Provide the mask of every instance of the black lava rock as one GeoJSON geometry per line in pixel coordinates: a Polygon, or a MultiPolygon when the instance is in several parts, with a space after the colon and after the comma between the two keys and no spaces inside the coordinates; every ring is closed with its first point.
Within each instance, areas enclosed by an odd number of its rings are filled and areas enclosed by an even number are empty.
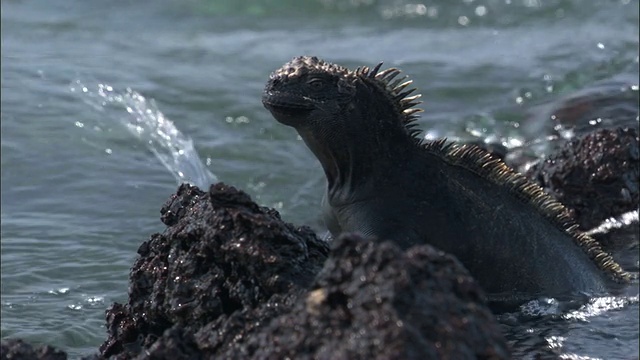
{"type": "Polygon", "coordinates": [[[125,305],[115,303],[107,312],[107,326],[109,338],[100,348],[102,356],[121,355],[125,358],[151,346],[168,329],[175,325],[193,333],[213,320],[240,310],[255,307],[265,302],[273,295],[308,287],[325,260],[329,250],[328,245],[306,227],[298,228],[283,222],[275,211],[257,206],[245,193],[219,182],[207,193],[188,185],[182,185],[162,209],[162,220],[169,226],[163,234],[156,234],[138,248],[139,257],[134,264],[130,275],[129,302],[125,305]]]}
{"type": "Polygon", "coordinates": [[[619,128],[615,129],[599,129],[579,138],[571,140],[545,160],[533,166],[525,174],[567,206],[582,229],[587,230],[599,225],[604,220],[638,208],[639,202],[640,153],[638,145],[638,131],[634,128],[619,128]]]}
{"type": "Polygon", "coordinates": [[[67,360],[67,354],[64,352],[48,345],[36,346],[35,347],[19,339],[3,339],[0,344],[0,360],[67,360]]]}
{"type": "MultiPolygon", "coordinates": [[[[326,265],[309,291],[299,298],[292,310],[274,319],[260,331],[245,339],[246,343],[258,352],[251,355],[257,358],[280,359],[287,358],[322,359],[509,359],[508,348],[493,316],[484,304],[482,291],[457,260],[429,246],[417,246],[404,252],[391,242],[378,243],[350,233],[336,239],[326,265]]],[[[232,358],[244,355],[231,349],[217,356],[232,358]]]]}

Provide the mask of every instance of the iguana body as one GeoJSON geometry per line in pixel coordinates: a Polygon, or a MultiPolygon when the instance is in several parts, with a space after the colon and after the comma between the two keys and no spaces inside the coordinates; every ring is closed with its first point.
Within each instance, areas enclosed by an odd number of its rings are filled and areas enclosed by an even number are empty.
{"type": "Polygon", "coordinates": [[[475,146],[457,146],[440,141],[428,142],[420,140],[414,127],[416,96],[408,97],[413,90],[403,91],[410,82],[392,81],[399,71],[361,68],[354,71],[311,57],[298,57],[272,74],[263,94],[263,103],[279,122],[294,127],[321,163],[328,181],[324,204],[325,221],[333,237],[342,232],[356,232],[394,241],[404,248],[426,243],[455,255],[493,298],[521,300],[543,295],[561,297],[578,293],[605,294],[613,284],[629,282],[630,278],[594,240],[579,233],[563,206],[544,193],[540,188],[475,146]]]}

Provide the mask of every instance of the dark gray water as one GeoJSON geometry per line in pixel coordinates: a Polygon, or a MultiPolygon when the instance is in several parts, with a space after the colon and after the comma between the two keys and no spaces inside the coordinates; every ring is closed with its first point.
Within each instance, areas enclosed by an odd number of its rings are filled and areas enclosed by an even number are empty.
{"type": "MultiPolygon", "coordinates": [[[[158,211],[182,178],[205,185],[217,178],[248,191],[259,203],[279,209],[286,220],[323,230],[317,211],[323,184],[322,170],[292,130],[277,124],[261,106],[260,95],[269,73],[295,55],[315,55],[351,67],[384,62],[409,74],[423,95],[425,112],[420,123],[427,137],[498,140],[510,148],[539,142],[530,151],[544,154],[547,134],[525,123],[531,117],[545,121],[545,105],[580,92],[605,90],[638,96],[638,1],[482,0],[429,1],[422,4],[404,1],[248,1],[180,0],[92,2],[75,0],[34,1],[2,0],[1,171],[2,273],[1,335],[57,345],[75,357],[95,351],[105,338],[104,311],[113,301],[126,302],[128,272],[140,243],[152,233],[163,230],[158,211]]],[[[503,322],[519,358],[538,348],[548,348],[568,359],[629,359],[638,357],[638,290],[630,289],[628,296],[594,299],[589,306],[536,320],[526,320],[521,313],[503,322]]],[[[545,313],[554,313],[554,303],[539,306],[545,313]]]]}

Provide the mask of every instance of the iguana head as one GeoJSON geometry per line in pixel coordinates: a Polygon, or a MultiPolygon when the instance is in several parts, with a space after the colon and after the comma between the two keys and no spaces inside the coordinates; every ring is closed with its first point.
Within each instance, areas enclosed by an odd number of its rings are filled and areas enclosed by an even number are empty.
{"type": "Polygon", "coordinates": [[[400,72],[397,68],[380,71],[381,63],[372,69],[365,67],[352,70],[312,57],[303,56],[295,58],[272,73],[263,93],[262,102],[278,122],[294,127],[310,149],[320,161],[327,176],[330,188],[337,184],[353,186],[357,183],[367,179],[372,172],[384,172],[385,161],[402,156],[400,152],[421,142],[415,135],[418,131],[413,128],[414,114],[422,110],[413,108],[419,95],[407,96],[416,89],[404,90],[412,82],[402,78],[392,81],[400,72]]]}
{"type": "Polygon", "coordinates": [[[390,81],[401,72],[394,68],[379,72],[381,63],[372,70],[365,66],[352,71],[344,67],[326,62],[315,57],[301,56],[294,59],[272,73],[264,91],[262,99],[264,105],[273,115],[276,120],[299,130],[310,129],[321,129],[324,133],[331,127],[364,130],[377,126],[400,130],[413,135],[413,129],[409,124],[416,118],[412,115],[421,110],[413,108],[419,95],[407,97],[414,89],[402,92],[412,82],[402,78],[392,83],[390,81]],[[374,118],[384,118],[384,122],[373,123],[374,118]]]}
{"type": "Polygon", "coordinates": [[[315,121],[329,122],[336,118],[340,111],[351,103],[355,94],[355,87],[347,69],[327,63],[314,57],[297,57],[270,75],[269,81],[265,89],[262,100],[265,107],[272,113],[276,120],[284,124],[298,128],[308,126],[315,121]]]}

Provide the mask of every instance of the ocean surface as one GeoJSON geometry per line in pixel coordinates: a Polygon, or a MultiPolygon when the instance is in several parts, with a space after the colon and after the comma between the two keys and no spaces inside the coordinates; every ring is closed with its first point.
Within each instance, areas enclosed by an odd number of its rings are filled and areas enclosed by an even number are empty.
{"type": "MultiPolygon", "coordinates": [[[[1,1],[1,338],[14,337],[61,347],[74,358],[95,352],[106,337],[104,311],[113,302],[127,302],[128,273],[139,245],[153,233],[163,231],[159,209],[183,180],[206,187],[218,179],[247,191],[258,203],[278,209],[285,220],[324,231],[318,210],[325,179],[318,163],[293,130],[276,123],[260,103],[261,92],[270,72],[297,55],[314,55],[350,67],[384,63],[402,69],[423,95],[421,125],[425,137],[498,142],[510,148],[522,148],[534,157],[547,153],[554,139],[571,136],[572,128],[554,127],[549,111],[577,94],[608,94],[638,110],[639,0],[445,0],[418,2],[399,0],[319,0],[311,1],[239,0],[157,0],[153,1],[5,0],[1,1]]],[[[529,358],[537,349],[546,349],[565,359],[638,359],[639,307],[637,286],[622,296],[597,298],[579,309],[561,310],[552,299],[500,318],[517,358],[529,358]]],[[[637,248],[625,259],[637,272],[637,248]]]]}

